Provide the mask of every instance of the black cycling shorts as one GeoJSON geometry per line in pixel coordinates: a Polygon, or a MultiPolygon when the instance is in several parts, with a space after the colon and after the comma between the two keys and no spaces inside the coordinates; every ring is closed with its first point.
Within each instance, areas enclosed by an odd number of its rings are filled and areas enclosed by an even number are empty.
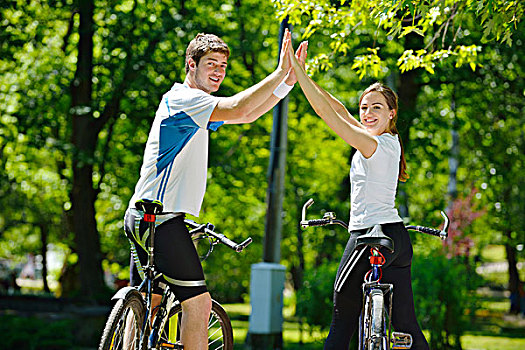
{"type": "MultiPolygon", "coordinates": [[[[156,227],[154,241],[154,253],[157,270],[164,275],[158,280],[168,285],[180,302],[207,292],[204,275],[200,259],[184,221],[184,215],[182,214],[162,223],[156,227]]],[[[128,210],[125,217],[125,232],[131,243],[130,282],[132,286],[139,286],[144,276],[142,267],[147,264],[147,253],[144,247],[149,243],[149,232],[148,223],[144,222],[138,215],[128,210]]],[[[154,292],[162,294],[157,286],[154,292]]]]}

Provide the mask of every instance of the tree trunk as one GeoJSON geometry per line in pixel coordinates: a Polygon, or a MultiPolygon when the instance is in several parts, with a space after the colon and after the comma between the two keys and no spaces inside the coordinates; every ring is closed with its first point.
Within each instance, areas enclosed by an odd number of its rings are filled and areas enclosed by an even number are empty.
{"type": "Polygon", "coordinates": [[[510,312],[515,313],[520,311],[520,306],[519,297],[520,295],[519,290],[519,286],[520,282],[519,273],[517,267],[517,263],[516,250],[514,244],[512,244],[511,235],[511,231],[512,230],[508,229],[505,231],[505,235],[507,238],[505,245],[506,257],[508,264],[509,281],[508,288],[511,294],[518,296],[518,301],[515,305],[511,304],[510,312]]]}
{"type": "MultiPolygon", "coordinates": [[[[506,257],[508,264],[509,281],[508,286],[510,293],[518,298],[517,304],[511,304],[510,308],[510,312],[520,312],[520,300],[519,302],[520,295],[519,291],[520,281],[519,273],[517,267],[516,239],[512,237],[513,227],[515,227],[513,220],[515,220],[514,216],[518,213],[513,212],[510,204],[513,200],[512,195],[512,187],[508,184],[503,191],[503,203],[506,203],[504,210],[504,215],[506,224],[503,230],[505,238],[505,245],[506,257]]],[[[513,165],[506,159],[503,163],[503,167],[502,172],[505,178],[510,172],[513,165]]],[[[512,182],[507,180],[507,184],[512,182]]]]}
{"type": "MultiPolygon", "coordinates": [[[[399,101],[398,122],[397,122],[399,134],[403,147],[405,153],[405,157],[408,161],[410,148],[409,139],[409,135],[410,127],[416,115],[415,111],[417,96],[420,90],[420,86],[417,84],[416,79],[419,73],[415,70],[411,70],[402,74],[398,81],[398,89],[397,87],[399,101]]],[[[398,193],[399,213],[402,218],[409,217],[408,204],[408,196],[405,189],[407,183],[403,182],[399,182],[398,189],[398,193]]],[[[410,175],[410,169],[407,169],[408,174],[410,175]]]]}
{"type": "Polygon", "coordinates": [[[99,237],[96,225],[94,204],[97,194],[93,184],[93,163],[97,139],[99,131],[95,124],[92,109],[93,30],[93,16],[94,6],[91,0],[79,0],[79,13],[80,19],[77,68],[71,87],[72,106],[71,110],[72,126],[73,131],[72,142],[74,146],[73,163],[73,180],[71,196],[76,251],[78,255],[79,277],[82,297],[93,302],[104,288],[103,275],[101,265],[101,255],[99,237]]]}
{"type": "MultiPolygon", "coordinates": [[[[388,77],[393,88],[397,87],[399,109],[397,127],[403,146],[405,157],[408,161],[410,154],[409,132],[412,124],[417,117],[416,109],[417,97],[419,94],[421,87],[418,80],[420,74],[418,70],[411,70],[401,74],[400,76],[394,75],[388,77]]],[[[408,196],[405,189],[407,183],[403,182],[399,182],[398,191],[398,195],[399,213],[402,218],[409,218],[408,201],[408,196]]],[[[420,47],[422,43],[422,39],[419,35],[413,34],[408,34],[406,38],[404,45],[405,50],[420,47]]],[[[410,176],[410,169],[406,169],[409,176],[410,176]]]]}
{"type": "Polygon", "coordinates": [[[38,226],[40,226],[41,238],[41,244],[42,266],[42,272],[43,286],[44,292],[49,293],[50,291],[47,281],[47,246],[48,228],[46,224],[42,223],[38,226]]]}

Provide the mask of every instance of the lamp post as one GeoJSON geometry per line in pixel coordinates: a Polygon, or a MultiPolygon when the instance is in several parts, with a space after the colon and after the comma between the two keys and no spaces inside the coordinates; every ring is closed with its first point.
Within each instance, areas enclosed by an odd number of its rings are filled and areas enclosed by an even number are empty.
{"type": "MultiPolygon", "coordinates": [[[[264,241],[263,262],[252,265],[250,289],[251,312],[247,343],[252,349],[282,349],[282,328],[283,318],[282,314],[285,273],[285,267],[280,265],[281,253],[280,249],[282,222],[282,206],[284,195],[284,184],[287,146],[287,125],[288,97],[284,97],[273,109],[273,124],[269,165],[268,170],[267,210],[264,241]]],[[[285,28],[292,30],[286,18],[281,22],[279,36],[279,49],[282,45],[285,28]]]]}

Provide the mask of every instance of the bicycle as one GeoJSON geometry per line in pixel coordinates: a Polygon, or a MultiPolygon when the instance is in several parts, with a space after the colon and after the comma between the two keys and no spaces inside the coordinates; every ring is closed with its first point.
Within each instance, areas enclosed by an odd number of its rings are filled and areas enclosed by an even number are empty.
{"type": "MultiPolygon", "coordinates": [[[[394,292],[392,284],[381,283],[382,273],[381,268],[386,262],[385,257],[380,253],[380,248],[384,248],[394,253],[393,240],[382,232],[381,225],[375,225],[364,234],[357,238],[356,249],[364,246],[363,252],[370,248],[370,258],[371,270],[366,274],[362,285],[363,303],[361,314],[359,319],[358,340],[358,350],[367,350],[411,349],[412,344],[412,335],[405,333],[392,331],[392,303],[394,292]]],[[[306,211],[315,202],[310,198],[303,206],[300,226],[304,229],[308,227],[336,224],[341,226],[348,230],[348,225],[344,222],[337,219],[334,212],[326,212],[322,219],[306,220],[306,211]]],[[[440,211],[445,223],[442,230],[421,226],[407,225],[406,229],[428,234],[439,237],[443,240],[447,238],[448,233],[449,219],[445,213],[440,211]]]]}
{"type": "MultiPolygon", "coordinates": [[[[108,318],[100,341],[99,350],[115,350],[126,349],[140,350],[183,349],[180,339],[182,312],[181,304],[167,285],[157,280],[162,274],[157,271],[154,261],[154,238],[156,217],[160,215],[174,214],[169,212],[163,212],[163,206],[161,202],[142,199],[136,202],[136,207],[149,227],[148,261],[144,269],[145,277],[139,287],[125,287],[119,290],[111,299],[116,301],[108,318]],[[160,304],[152,310],[153,285],[157,283],[163,290],[160,304]]],[[[230,319],[223,307],[217,301],[213,300],[208,329],[209,349],[233,350],[233,333],[230,319]]],[[[221,243],[238,252],[242,251],[253,241],[249,237],[239,245],[222,234],[214,231],[215,227],[211,223],[199,224],[186,218],[185,223],[191,230],[189,231],[194,240],[208,239],[210,245],[207,254],[201,257],[202,261],[207,258],[216,244],[221,243]]]]}

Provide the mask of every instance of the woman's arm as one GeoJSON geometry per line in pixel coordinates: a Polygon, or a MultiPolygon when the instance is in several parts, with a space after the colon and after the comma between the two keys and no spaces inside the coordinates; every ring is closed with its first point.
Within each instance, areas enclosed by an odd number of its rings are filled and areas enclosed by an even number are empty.
{"type": "Polygon", "coordinates": [[[305,95],[315,111],[327,124],[334,132],[349,144],[360,151],[364,157],[368,158],[373,155],[377,147],[377,141],[357,122],[340,102],[316,84],[306,73],[303,66],[298,61],[289,48],[289,57],[299,83],[305,95]]]}
{"type": "Polygon", "coordinates": [[[320,87],[316,82],[310,79],[312,83],[316,85],[321,92],[325,98],[330,104],[334,110],[339,116],[347,121],[351,124],[365,130],[362,124],[357,121],[340,101],[328,92],[320,87]]]}

